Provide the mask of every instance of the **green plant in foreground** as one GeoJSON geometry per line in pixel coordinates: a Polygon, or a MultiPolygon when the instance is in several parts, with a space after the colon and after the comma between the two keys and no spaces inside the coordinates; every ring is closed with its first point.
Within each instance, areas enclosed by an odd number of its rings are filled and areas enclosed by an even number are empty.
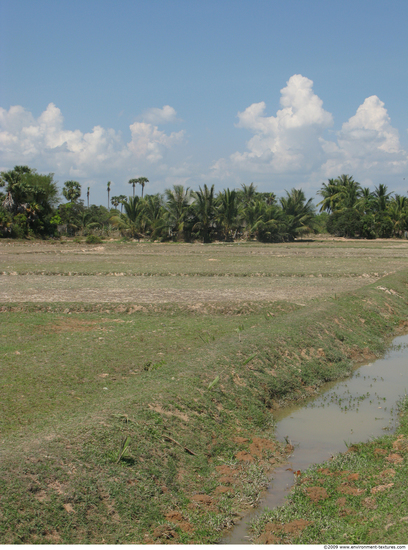
{"type": "Polygon", "coordinates": [[[217,374],[217,377],[208,385],[208,389],[212,389],[219,381],[220,378],[217,374]]]}
{"type": "Polygon", "coordinates": [[[116,462],[118,464],[122,458],[123,458],[127,451],[131,440],[129,436],[127,436],[122,439],[116,462]]]}

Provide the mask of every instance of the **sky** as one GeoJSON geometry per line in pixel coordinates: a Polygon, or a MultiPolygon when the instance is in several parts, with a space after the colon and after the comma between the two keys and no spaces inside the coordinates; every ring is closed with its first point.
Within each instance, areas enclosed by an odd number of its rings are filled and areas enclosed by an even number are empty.
{"type": "Polygon", "coordinates": [[[89,186],[91,203],[107,204],[107,181],[111,181],[111,195],[131,195],[130,178],[148,177],[145,193],[163,193],[165,189],[180,184],[193,189],[214,184],[216,191],[253,182],[261,192],[273,192],[280,196],[294,187],[303,189],[307,197],[319,201],[318,191],[326,180],[346,174],[373,190],[381,182],[391,191],[406,195],[408,188],[408,4],[407,0],[145,0],[0,0],[0,170],[8,170],[19,164],[35,168],[41,173],[53,173],[60,188],[67,179],[80,182],[84,200],[89,186]]]}

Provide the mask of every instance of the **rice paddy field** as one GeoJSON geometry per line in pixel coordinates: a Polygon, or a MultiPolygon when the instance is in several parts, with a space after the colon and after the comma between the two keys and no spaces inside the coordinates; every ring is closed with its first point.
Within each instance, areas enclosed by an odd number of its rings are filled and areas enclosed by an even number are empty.
{"type": "Polygon", "coordinates": [[[0,241],[0,443],[0,543],[215,543],[248,507],[255,507],[276,465],[283,464],[291,449],[274,439],[274,410],[289,401],[313,394],[321,383],[346,376],[355,361],[383,353],[391,336],[404,330],[408,314],[408,242],[398,240],[352,241],[315,238],[308,241],[281,244],[237,243],[192,244],[107,241],[98,246],[64,241],[0,241]]]}

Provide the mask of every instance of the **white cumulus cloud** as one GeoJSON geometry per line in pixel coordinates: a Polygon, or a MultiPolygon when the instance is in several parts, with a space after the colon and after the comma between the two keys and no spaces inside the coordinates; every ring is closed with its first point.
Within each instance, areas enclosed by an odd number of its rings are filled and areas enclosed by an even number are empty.
{"type": "MultiPolygon", "coordinates": [[[[27,164],[43,171],[49,171],[65,177],[85,178],[91,181],[100,175],[115,171],[122,174],[125,179],[128,173],[135,171],[140,172],[148,170],[150,175],[157,168],[167,151],[183,140],[184,130],[167,134],[151,122],[136,122],[130,126],[131,139],[128,143],[124,142],[120,133],[112,129],[106,129],[99,125],[94,127],[91,132],[83,133],[78,129],[73,131],[64,129],[64,117],[59,109],[52,102],[37,119],[21,106],[14,106],[7,110],[0,108],[0,169],[10,169],[15,164],[27,164]]],[[[169,122],[175,116],[175,110],[168,105],[162,109],[158,109],[169,122]]]]}
{"type": "Polygon", "coordinates": [[[246,150],[233,153],[227,158],[221,158],[212,165],[212,178],[238,181],[248,177],[259,182],[270,181],[270,177],[283,178],[292,186],[301,183],[305,186],[319,188],[322,178],[336,177],[342,173],[348,173],[361,180],[378,182],[378,178],[388,173],[401,174],[408,166],[408,153],[400,147],[398,131],[393,127],[383,102],[376,96],[368,97],[358,108],[355,115],[342,125],[334,140],[328,140],[324,138],[325,131],[333,125],[333,116],[323,108],[323,101],[313,92],[313,81],[301,75],[293,75],[281,91],[280,107],[275,116],[266,116],[266,102],[254,103],[238,115],[237,127],[249,130],[253,135],[246,144],[246,150]]]}
{"type": "Polygon", "coordinates": [[[398,130],[391,125],[391,121],[384,104],[376,95],[367,98],[358,108],[355,115],[345,122],[337,135],[337,143],[322,141],[322,145],[327,154],[327,161],[322,166],[321,172],[327,177],[332,177],[332,173],[354,173],[357,177],[369,181],[390,176],[392,174],[400,174],[408,169],[408,153],[400,145],[398,130]]]}
{"type": "Polygon", "coordinates": [[[323,109],[323,102],[313,91],[313,82],[301,75],[294,75],[289,80],[286,87],[282,89],[280,102],[282,109],[278,110],[275,116],[265,116],[266,103],[262,102],[253,104],[243,112],[238,113],[239,122],[237,126],[251,131],[255,134],[247,143],[247,151],[234,153],[230,158],[232,163],[246,169],[252,168],[256,172],[295,172],[314,167],[321,157],[323,153],[319,138],[323,131],[333,124],[332,115],[323,109]]]}
{"type": "Polygon", "coordinates": [[[176,111],[172,106],[166,105],[162,108],[151,108],[145,111],[142,116],[143,121],[149,123],[156,125],[170,123],[177,121],[176,111]]]}
{"type": "Polygon", "coordinates": [[[155,162],[162,159],[163,155],[163,149],[170,148],[176,143],[181,141],[185,131],[173,132],[168,136],[164,131],[159,130],[157,126],[143,122],[135,122],[130,127],[132,138],[131,142],[127,144],[129,149],[137,158],[146,158],[148,161],[155,162]]]}

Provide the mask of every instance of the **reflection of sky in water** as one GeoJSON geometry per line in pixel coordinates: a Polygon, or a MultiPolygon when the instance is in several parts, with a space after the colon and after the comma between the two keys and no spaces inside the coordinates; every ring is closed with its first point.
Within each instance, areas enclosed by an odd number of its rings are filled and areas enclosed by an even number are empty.
{"type": "Polygon", "coordinates": [[[325,460],[333,454],[346,450],[345,442],[354,443],[383,435],[395,427],[395,416],[393,412],[396,403],[408,390],[408,335],[396,339],[393,346],[384,359],[380,359],[359,368],[352,377],[338,383],[328,385],[320,390],[321,396],[303,405],[294,406],[276,416],[277,424],[276,436],[282,441],[286,435],[296,446],[296,463],[307,464],[309,457],[312,462],[325,460]],[[315,458],[316,453],[321,456],[315,458]]]}
{"type": "MultiPolygon", "coordinates": [[[[262,505],[271,508],[282,505],[294,480],[293,471],[307,469],[311,464],[323,462],[333,455],[346,450],[348,444],[362,442],[390,433],[395,427],[395,416],[392,412],[398,400],[408,393],[408,335],[395,338],[391,349],[384,358],[361,367],[349,378],[341,382],[327,384],[320,389],[320,396],[281,411],[274,417],[277,422],[276,435],[278,440],[284,441],[286,436],[294,444],[295,448],[288,464],[275,470],[273,480],[264,498],[262,505]],[[341,407],[348,406],[351,397],[353,410],[342,411],[341,407]],[[332,395],[334,400],[342,399],[341,405],[331,401],[332,395]],[[359,399],[368,392],[370,396],[363,400],[359,399]],[[359,410],[354,410],[357,405],[359,410]]],[[[261,512],[262,507],[252,512],[223,539],[224,544],[241,544],[247,541],[246,524],[261,512]]]]}

